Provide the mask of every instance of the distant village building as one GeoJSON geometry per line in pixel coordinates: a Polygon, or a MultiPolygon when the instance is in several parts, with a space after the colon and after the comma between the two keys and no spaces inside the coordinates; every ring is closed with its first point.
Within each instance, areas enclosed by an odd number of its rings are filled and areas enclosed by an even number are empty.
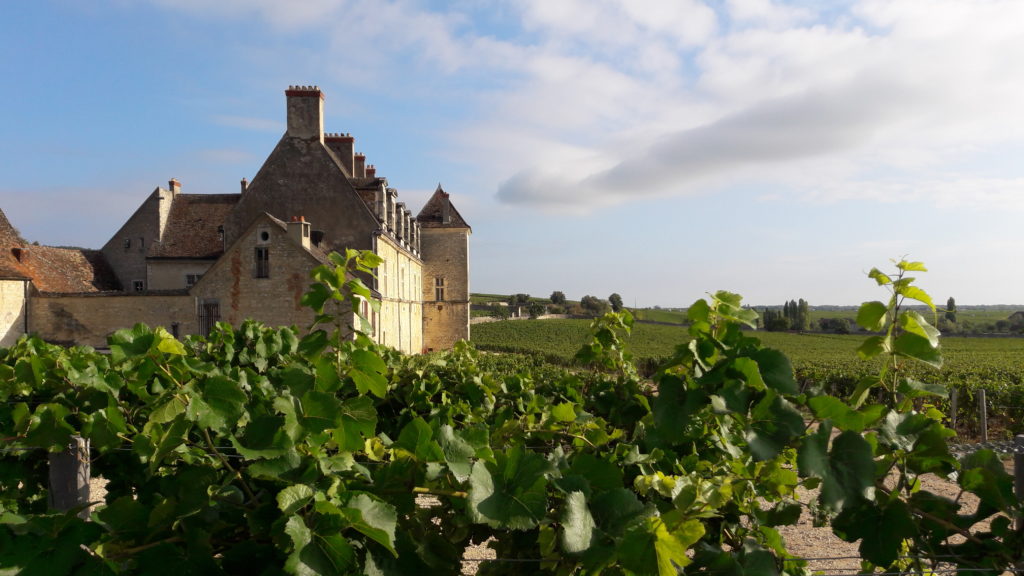
{"type": "Polygon", "coordinates": [[[236,325],[248,317],[272,325],[309,326],[314,314],[299,304],[314,267],[328,263],[327,253],[350,248],[373,251],[384,259],[371,288],[381,303],[379,315],[364,306],[375,341],[410,353],[451,347],[458,339],[469,339],[469,238],[471,230],[440,185],[415,218],[397,194],[356,149],[352,135],[323,132],[323,93],[318,87],[294,86],[286,90],[287,130],[251,182],[243,179],[238,194],[185,194],[176,178],[153,192],[100,250],[27,245],[0,210],[0,346],[9,346],[23,334],[32,332],[47,340],[66,344],[105,345],[108,334],[139,322],[163,326],[176,335],[205,334],[219,320],[236,325]]]}

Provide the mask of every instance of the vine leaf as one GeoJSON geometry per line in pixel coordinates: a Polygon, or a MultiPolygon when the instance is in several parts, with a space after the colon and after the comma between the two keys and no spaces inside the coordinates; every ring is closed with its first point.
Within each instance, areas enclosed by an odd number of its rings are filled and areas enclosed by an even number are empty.
{"type": "Polygon", "coordinates": [[[587,506],[586,497],[583,492],[574,491],[566,498],[561,520],[563,528],[562,538],[563,548],[568,554],[578,554],[590,548],[594,536],[595,522],[587,506]]]}
{"type": "Polygon", "coordinates": [[[540,455],[516,446],[505,452],[495,453],[495,463],[478,461],[474,464],[470,479],[469,500],[471,518],[474,522],[485,523],[494,528],[505,528],[513,530],[525,530],[535,527],[546,514],[547,504],[547,474],[553,472],[553,466],[540,455]]]}
{"type": "Polygon", "coordinates": [[[903,541],[916,535],[917,530],[909,508],[902,500],[894,499],[882,507],[866,502],[859,506],[850,507],[838,516],[833,522],[836,532],[845,540],[851,542],[861,540],[859,550],[863,558],[878,566],[891,566],[899,556],[903,541]]]}
{"type": "Polygon", "coordinates": [[[888,309],[885,304],[879,301],[871,301],[862,303],[859,309],[856,318],[856,323],[860,326],[869,331],[878,331],[884,329],[888,309]]]}
{"type": "Polygon", "coordinates": [[[798,467],[801,475],[820,478],[822,482],[820,499],[826,508],[840,512],[848,503],[873,499],[874,462],[871,445],[857,432],[845,431],[838,435],[832,443],[831,451],[827,451],[832,427],[830,423],[822,423],[816,433],[807,436],[798,451],[798,467]]]}

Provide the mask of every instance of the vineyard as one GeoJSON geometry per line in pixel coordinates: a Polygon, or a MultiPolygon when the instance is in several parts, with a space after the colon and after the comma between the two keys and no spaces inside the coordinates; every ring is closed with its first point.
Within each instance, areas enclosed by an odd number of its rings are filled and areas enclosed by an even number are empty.
{"type": "Polygon", "coordinates": [[[777,527],[793,524],[807,506],[842,539],[859,543],[863,571],[928,573],[942,566],[994,576],[1022,561],[1021,532],[1011,526],[1022,510],[999,459],[985,450],[959,461],[949,453],[943,416],[934,406],[946,395],[942,387],[907,377],[903,365],[941,365],[937,334],[921,315],[901,309],[903,299],[929,302],[904,274],[924,267],[900,261],[897,273],[872,276],[893,292],[890,301],[867,303],[861,315],[879,332],[858,347],[860,355],[878,358],[879,371],[858,380],[843,398],[800,384],[787,357],[741,331],[755,320],[737,295],[721,292],[689,308],[689,339],[649,378],[640,376],[627,345],[634,322],[627,312],[596,319],[574,357],[583,368],[568,370],[528,357],[480,353],[462,342],[449,352],[411,357],[377,346],[348,323],[370,292],[354,272],[368,273],[378,263],[374,254],[349,252],[317,270],[304,302],[318,313],[315,329],[269,328],[249,321],[237,328],[220,323],[208,338],[174,339],[167,331],[139,326],[112,335],[109,355],[24,338],[0,357],[0,574],[459,574],[465,549],[486,541],[498,558],[481,564],[479,574],[734,575],[809,575],[806,561],[790,556],[777,527]],[[108,479],[106,499],[89,510],[54,511],[49,507],[45,453],[61,452],[76,434],[91,441],[93,472],[108,479]],[[922,487],[920,477],[947,474],[980,501],[971,511],[922,487]],[[821,488],[811,501],[800,501],[798,489],[821,488]]]}
{"type": "MultiPolygon", "coordinates": [[[[958,405],[959,432],[969,439],[977,433],[975,393],[980,388],[986,389],[989,401],[999,412],[995,417],[999,429],[1006,435],[1024,433],[1024,339],[999,337],[945,338],[943,343],[944,365],[939,369],[908,367],[915,378],[931,383],[939,383],[961,392],[958,405]]],[[[798,381],[805,386],[818,386],[835,395],[849,394],[859,379],[878,370],[878,362],[859,359],[857,351],[865,336],[859,335],[806,334],[758,331],[749,333],[765,346],[782,351],[792,362],[798,381]]],[[[572,365],[575,353],[589,338],[589,320],[558,319],[539,321],[495,322],[473,327],[473,343],[478,349],[521,354],[535,364],[544,361],[563,366],[572,365]]],[[[639,367],[652,370],[674,354],[678,346],[686,344],[691,339],[685,327],[638,323],[626,340],[639,367]]],[[[940,401],[936,404],[950,416],[948,401],[940,401]]]]}

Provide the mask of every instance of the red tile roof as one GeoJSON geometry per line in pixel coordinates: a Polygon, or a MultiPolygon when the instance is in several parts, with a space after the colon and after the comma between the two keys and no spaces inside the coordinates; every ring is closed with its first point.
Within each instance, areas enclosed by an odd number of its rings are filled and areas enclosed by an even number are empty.
{"type": "Polygon", "coordinates": [[[119,282],[100,250],[39,246],[31,245],[23,248],[21,264],[37,289],[45,293],[88,293],[120,290],[119,282]]]}
{"type": "Polygon", "coordinates": [[[151,244],[146,257],[153,258],[215,259],[223,253],[223,242],[220,230],[230,212],[241,198],[241,194],[177,194],[173,201],[162,241],[151,244]]]}

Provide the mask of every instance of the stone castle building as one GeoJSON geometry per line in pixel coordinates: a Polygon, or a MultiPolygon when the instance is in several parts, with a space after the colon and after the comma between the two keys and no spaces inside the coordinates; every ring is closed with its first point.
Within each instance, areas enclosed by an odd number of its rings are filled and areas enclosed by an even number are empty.
{"type": "Polygon", "coordinates": [[[249,317],[271,325],[310,326],[314,314],[299,303],[309,285],[311,269],[328,262],[327,254],[349,248],[373,251],[385,260],[369,284],[381,304],[379,314],[363,303],[374,339],[408,353],[449,348],[459,339],[469,339],[469,238],[471,230],[440,185],[415,218],[397,194],[356,149],[351,135],[323,132],[323,93],[318,87],[295,86],[286,90],[287,130],[251,182],[243,179],[238,194],[185,194],[176,178],[153,192],[100,250],[28,245],[0,211],[0,346],[9,346],[22,334],[33,333],[53,342],[104,346],[110,333],[138,322],[163,326],[176,335],[205,334],[218,320],[236,324],[249,317]]]}

